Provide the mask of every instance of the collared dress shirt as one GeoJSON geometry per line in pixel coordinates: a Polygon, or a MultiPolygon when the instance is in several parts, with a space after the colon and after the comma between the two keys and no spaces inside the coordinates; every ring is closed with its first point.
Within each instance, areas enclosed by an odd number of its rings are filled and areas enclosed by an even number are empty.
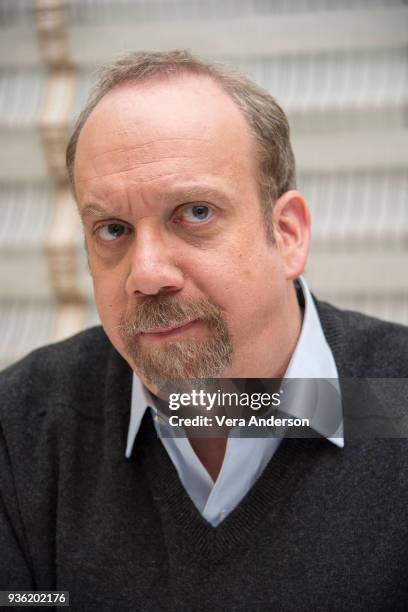
{"type": "MultiPolygon", "coordinates": [[[[235,508],[252,487],[278,448],[282,438],[274,437],[257,438],[230,436],[227,440],[225,455],[219,475],[214,482],[192,448],[187,437],[160,437],[186,491],[198,510],[207,521],[215,527],[235,508]]],[[[299,277],[298,286],[303,294],[305,307],[301,332],[296,346],[285,374],[285,379],[329,379],[339,392],[337,368],[330,348],[325,338],[314,302],[304,277],[299,277]]],[[[126,458],[131,456],[135,439],[146,410],[151,409],[157,430],[159,432],[158,420],[160,416],[154,404],[154,397],[143,385],[135,373],[133,377],[130,421],[127,441],[126,458]]],[[[340,424],[335,434],[327,438],[339,447],[344,447],[342,420],[342,414],[334,415],[340,424]]],[[[322,409],[329,411],[341,410],[341,404],[328,402],[322,409]]],[[[300,416],[297,404],[299,394],[294,394],[291,413],[300,416]]],[[[318,424],[314,425],[313,420],[310,426],[323,435],[318,424]]]]}

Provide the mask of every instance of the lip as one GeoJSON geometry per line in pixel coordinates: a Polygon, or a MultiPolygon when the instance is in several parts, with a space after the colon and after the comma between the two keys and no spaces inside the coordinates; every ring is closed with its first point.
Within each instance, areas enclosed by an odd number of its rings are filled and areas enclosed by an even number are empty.
{"type": "Polygon", "coordinates": [[[141,336],[144,337],[162,339],[175,335],[182,333],[187,330],[194,326],[198,321],[197,319],[187,323],[164,328],[156,328],[150,329],[140,333],[141,336]]]}

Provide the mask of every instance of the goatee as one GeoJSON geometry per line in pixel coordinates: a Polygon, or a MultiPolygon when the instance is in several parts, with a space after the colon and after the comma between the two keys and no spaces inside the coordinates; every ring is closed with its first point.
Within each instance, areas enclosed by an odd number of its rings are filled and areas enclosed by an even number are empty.
{"type": "Polygon", "coordinates": [[[169,380],[213,378],[220,377],[227,367],[231,365],[233,351],[230,333],[220,308],[206,299],[195,301],[178,301],[160,296],[151,296],[144,299],[137,307],[134,312],[123,315],[119,327],[120,333],[133,366],[147,381],[160,388],[164,386],[169,380]],[[206,322],[209,336],[205,339],[190,337],[186,340],[164,341],[161,346],[147,348],[140,342],[140,334],[145,331],[185,324],[197,320],[206,322]]]}

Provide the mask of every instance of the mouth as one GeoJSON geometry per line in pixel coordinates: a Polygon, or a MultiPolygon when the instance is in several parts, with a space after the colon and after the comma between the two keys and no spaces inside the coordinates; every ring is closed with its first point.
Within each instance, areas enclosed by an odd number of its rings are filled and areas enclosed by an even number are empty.
{"type": "Polygon", "coordinates": [[[197,326],[201,321],[197,319],[184,324],[179,324],[168,327],[158,328],[154,328],[143,331],[145,332],[140,332],[140,337],[145,338],[151,340],[162,340],[175,337],[182,334],[187,331],[197,326]]]}

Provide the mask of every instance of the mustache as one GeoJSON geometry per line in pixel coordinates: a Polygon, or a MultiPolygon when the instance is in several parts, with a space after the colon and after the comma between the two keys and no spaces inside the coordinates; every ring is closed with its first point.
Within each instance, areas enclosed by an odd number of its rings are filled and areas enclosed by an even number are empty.
{"type": "Polygon", "coordinates": [[[190,300],[180,301],[161,297],[151,296],[144,299],[133,312],[127,313],[123,315],[119,324],[119,330],[123,337],[128,338],[151,329],[176,326],[186,324],[198,319],[206,321],[211,328],[217,328],[223,319],[220,308],[208,300],[203,298],[195,301],[190,300]]]}

